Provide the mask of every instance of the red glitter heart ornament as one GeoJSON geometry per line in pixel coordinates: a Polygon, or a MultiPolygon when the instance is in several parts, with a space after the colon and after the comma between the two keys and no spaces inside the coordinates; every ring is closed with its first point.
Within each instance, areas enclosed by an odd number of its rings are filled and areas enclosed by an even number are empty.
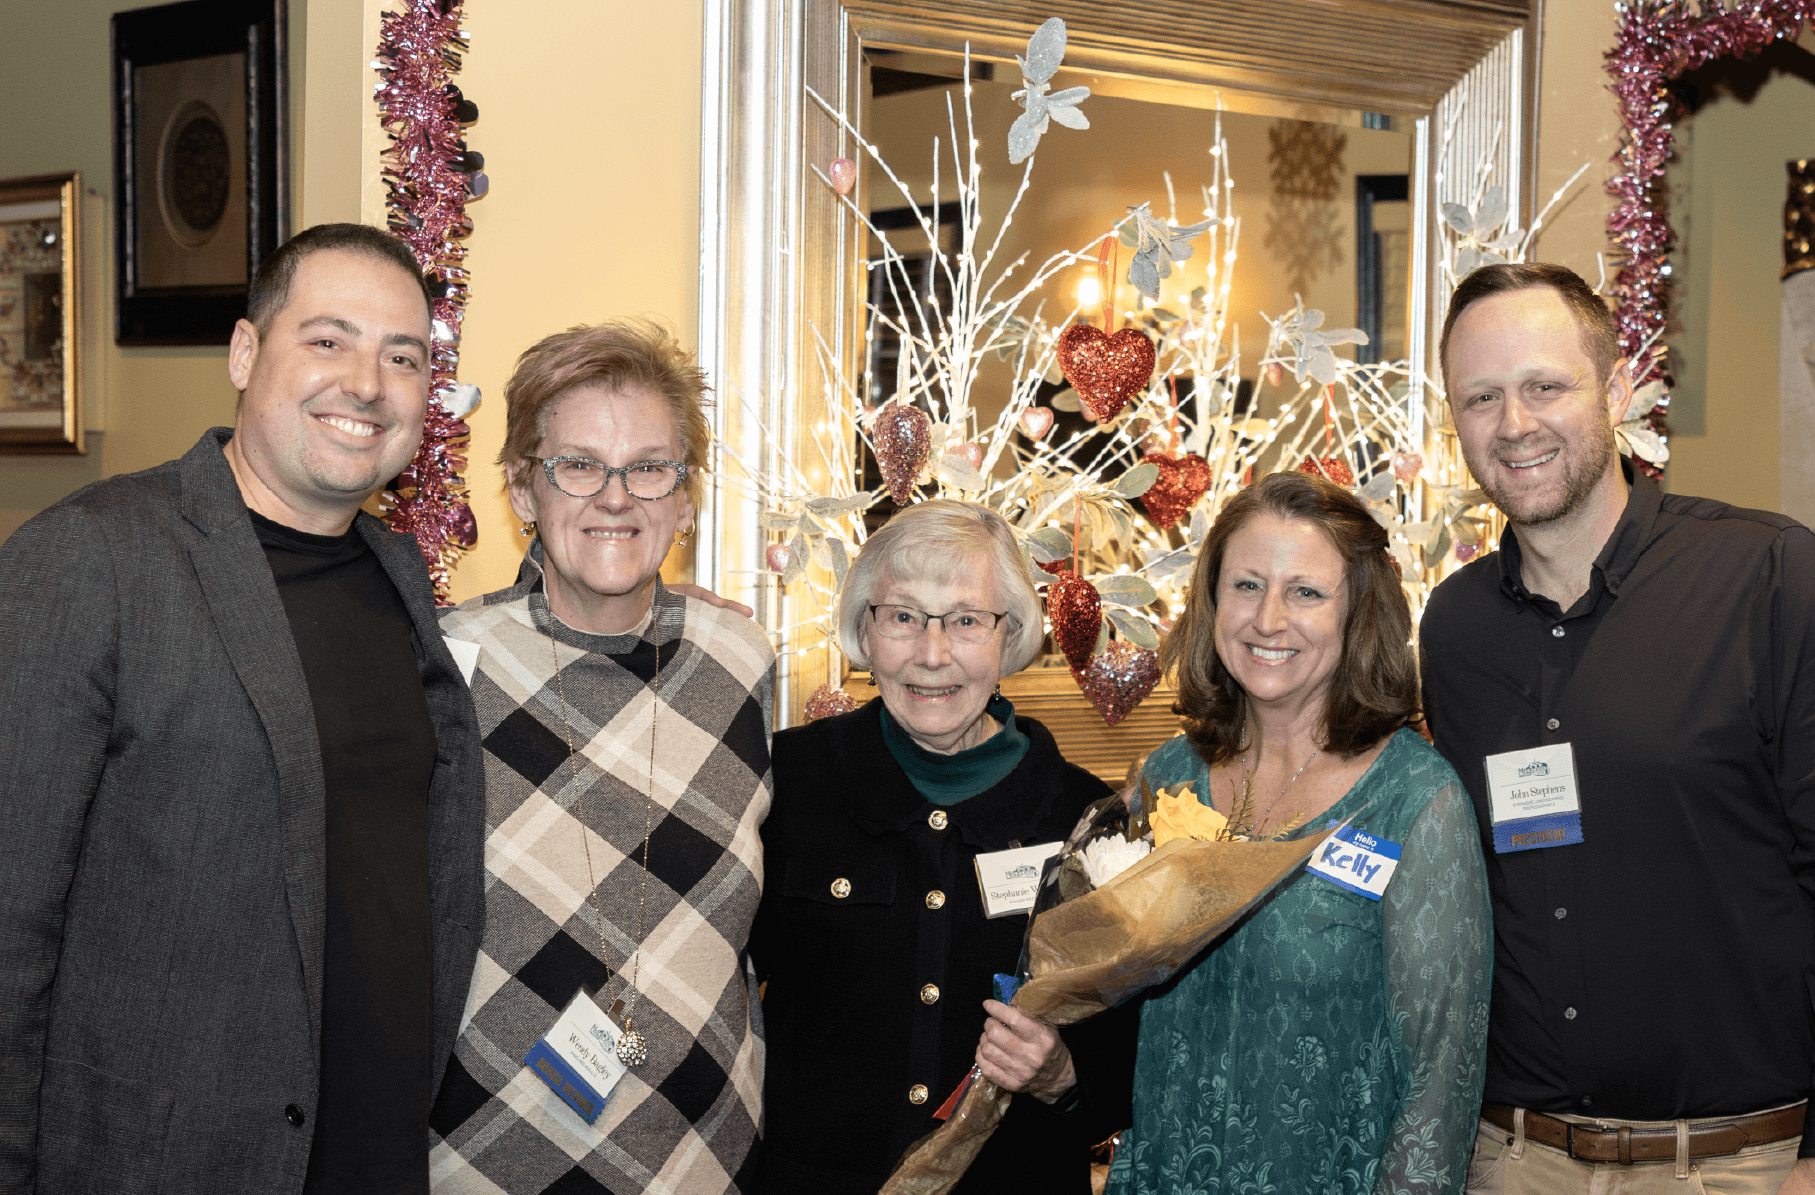
{"type": "Polygon", "coordinates": [[[862,703],[842,689],[822,684],[810,694],[803,710],[808,721],[850,712],[860,707],[862,703]]]}
{"type": "Polygon", "coordinates": [[[1112,640],[1103,653],[1090,659],[1087,670],[1076,676],[1081,689],[1109,726],[1115,726],[1157,686],[1162,676],[1158,653],[1118,640],[1112,640]]]}
{"type": "Polygon", "coordinates": [[[1055,354],[1065,380],[1075,389],[1089,417],[1101,421],[1112,417],[1147,387],[1156,365],[1156,352],[1153,342],[1138,329],[1125,328],[1111,336],[1091,325],[1075,324],[1061,332],[1055,354]]]}
{"type": "Polygon", "coordinates": [[[1158,451],[1145,453],[1142,461],[1156,465],[1160,472],[1153,485],[1137,499],[1156,526],[1162,529],[1170,528],[1189,512],[1213,485],[1213,472],[1208,463],[1199,455],[1190,453],[1174,454],[1158,451]]]}
{"type": "Polygon", "coordinates": [[[1354,476],[1348,464],[1341,457],[1331,456],[1320,458],[1308,456],[1298,470],[1322,477],[1339,485],[1354,486],[1354,476]]]}
{"type": "Polygon", "coordinates": [[[1047,611],[1055,643],[1074,670],[1083,668],[1091,658],[1101,631],[1102,621],[1100,597],[1094,586],[1074,573],[1065,572],[1047,588],[1047,611]]]}
{"type": "Polygon", "coordinates": [[[898,506],[907,504],[920,475],[929,460],[931,449],[930,419],[922,410],[891,400],[877,415],[872,428],[872,441],[882,477],[893,501],[898,506]]]}

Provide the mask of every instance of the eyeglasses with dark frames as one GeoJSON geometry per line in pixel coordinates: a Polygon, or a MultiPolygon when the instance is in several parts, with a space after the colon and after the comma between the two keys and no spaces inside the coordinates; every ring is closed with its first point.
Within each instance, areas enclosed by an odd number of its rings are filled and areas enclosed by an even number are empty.
{"type": "Polygon", "coordinates": [[[977,609],[965,609],[933,614],[900,604],[876,604],[868,607],[878,635],[887,639],[902,640],[917,639],[925,634],[929,622],[938,620],[947,637],[954,642],[979,645],[988,641],[1006,614],[977,609]]]}
{"type": "Polygon", "coordinates": [[[645,460],[621,467],[611,467],[593,459],[580,456],[563,456],[552,458],[527,458],[540,463],[550,484],[564,494],[578,498],[592,498],[603,491],[613,476],[621,477],[626,490],[633,497],[647,501],[661,500],[674,492],[687,480],[688,468],[684,463],[661,460],[645,460]]]}

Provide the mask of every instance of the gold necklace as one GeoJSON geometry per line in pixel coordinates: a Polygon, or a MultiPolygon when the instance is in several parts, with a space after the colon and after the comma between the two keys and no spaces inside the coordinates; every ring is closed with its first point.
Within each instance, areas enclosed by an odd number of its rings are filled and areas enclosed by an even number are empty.
{"type": "MultiPolygon", "coordinates": [[[[636,939],[625,966],[632,968],[623,995],[612,1012],[622,1008],[624,1032],[616,1046],[617,1058],[626,1067],[639,1065],[647,1059],[647,1040],[634,1030],[632,1015],[638,993],[635,984],[640,965],[640,951],[643,941],[655,781],[656,721],[659,714],[660,632],[652,599],[651,629],[655,647],[655,666],[650,685],[651,699],[651,723],[648,785],[645,812],[645,838],[641,862],[642,870],[636,939]]],[[[581,837],[588,875],[588,895],[599,933],[601,961],[609,967],[603,917],[598,902],[588,835],[587,788],[581,787],[579,795],[581,837]]],[[[570,777],[579,782],[557,642],[552,632],[556,618],[550,605],[548,611],[551,648],[569,758],[570,777]]]]}

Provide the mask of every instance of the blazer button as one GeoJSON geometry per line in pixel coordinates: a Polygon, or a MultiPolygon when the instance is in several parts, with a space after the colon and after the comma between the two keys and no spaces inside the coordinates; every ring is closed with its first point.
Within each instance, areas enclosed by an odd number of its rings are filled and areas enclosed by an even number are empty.
{"type": "Polygon", "coordinates": [[[945,810],[936,810],[929,814],[928,823],[934,830],[942,830],[946,828],[949,822],[949,818],[945,810]]]}
{"type": "Polygon", "coordinates": [[[932,890],[927,893],[925,899],[925,906],[931,910],[939,910],[945,902],[945,894],[939,890],[932,890]]]}
{"type": "Polygon", "coordinates": [[[928,1088],[922,1084],[915,1084],[910,1089],[908,1095],[909,1102],[916,1105],[924,1104],[927,1100],[929,1093],[928,1088]]]}
{"type": "Polygon", "coordinates": [[[924,1004],[931,1005],[937,1002],[940,997],[940,991],[936,985],[929,983],[920,988],[920,998],[924,1004]]]}
{"type": "Polygon", "coordinates": [[[306,1117],[304,1112],[298,1105],[290,1104],[284,1108],[283,1114],[287,1122],[293,1126],[300,1127],[305,1123],[306,1117]]]}
{"type": "Polygon", "coordinates": [[[848,897],[852,889],[849,880],[841,877],[834,880],[829,887],[834,898],[841,899],[848,897]]]}

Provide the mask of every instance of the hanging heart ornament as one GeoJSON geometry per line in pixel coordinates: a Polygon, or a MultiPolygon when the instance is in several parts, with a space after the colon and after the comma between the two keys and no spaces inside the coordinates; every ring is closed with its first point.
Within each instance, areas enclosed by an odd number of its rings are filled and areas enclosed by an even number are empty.
{"type": "Polygon", "coordinates": [[[1053,410],[1046,407],[1031,406],[1022,412],[1019,421],[1022,432],[1035,441],[1042,439],[1052,426],[1055,418],[1053,410]]]}
{"type": "Polygon", "coordinates": [[[1161,529],[1171,528],[1192,509],[1213,485],[1213,470],[1201,456],[1191,453],[1174,454],[1158,451],[1145,453],[1142,461],[1156,465],[1160,473],[1151,487],[1136,499],[1144,508],[1155,525],[1161,529]]]}
{"type": "Polygon", "coordinates": [[[856,177],[856,162],[848,158],[837,158],[830,163],[828,175],[835,191],[840,195],[848,194],[853,187],[856,177]]]}
{"type": "Polygon", "coordinates": [[[1145,334],[1135,328],[1125,328],[1109,336],[1093,325],[1075,324],[1061,332],[1055,354],[1065,380],[1075,389],[1088,415],[1099,422],[1112,417],[1149,385],[1156,363],[1155,345],[1145,334]]]}
{"type": "Polygon", "coordinates": [[[1315,475],[1342,486],[1354,486],[1354,476],[1348,464],[1342,458],[1335,456],[1320,457],[1308,456],[1299,467],[1299,471],[1315,475]]]}
{"type": "Polygon", "coordinates": [[[930,418],[918,408],[891,400],[876,416],[872,429],[872,442],[884,482],[894,503],[899,506],[907,504],[922,471],[929,460],[931,449],[930,418]]]}
{"type": "Polygon", "coordinates": [[[1087,669],[1076,677],[1082,690],[1109,726],[1115,726],[1157,686],[1162,676],[1158,653],[1140,648],[1121,640],[1111,640],[1103,653],[1090,658],[1087,669]]]}
{"type": "Polygon", "coordinates": [[[1391,467],[1396,477],[1402,484],[1409,485],[1417,478],[1423,466],[1422,455],[1415,453],[1394,452],[1391,458],[1391,467]]]}
{"type": "Polygon", "coordinates": [[[822,718],[850,712],[860,707],[861,703],[842,689],[823,684],[810,694],[804,706],[805,717],[809,721],[814,721],[822,718]]]}
{"type": "Polygon", "coordinates": [[[1047,589],[1047,611],[1055,643],[1074,670],[1083,669],[1090,659],[1100,634],[1102,624],[1101,599],[1094,586],[1074,573],[1062,573],[1047,589]]]}

